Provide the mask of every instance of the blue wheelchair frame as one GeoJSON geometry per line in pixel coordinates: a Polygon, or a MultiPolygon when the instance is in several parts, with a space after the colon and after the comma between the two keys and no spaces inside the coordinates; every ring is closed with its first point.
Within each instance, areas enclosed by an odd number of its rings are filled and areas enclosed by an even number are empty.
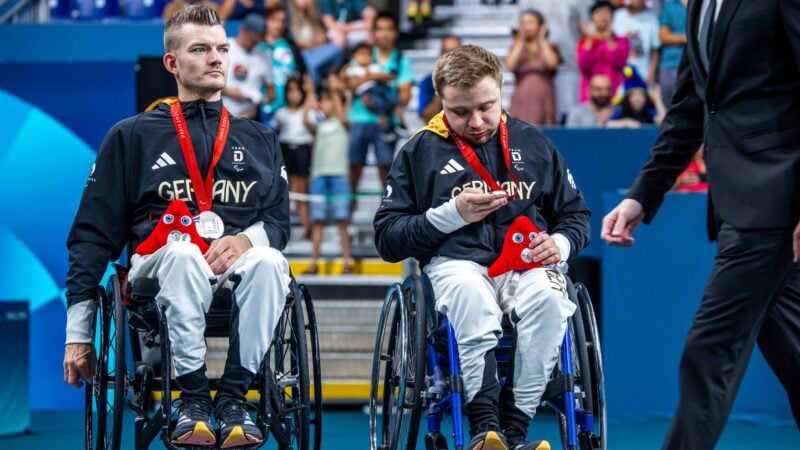
{"type": "MultiPolygon", "coordinates": [[[[432,290],[426,277],[410,276],[402,285],[396,284],[387,292],[379,325],[374,358],[370,410],[371,449],[376,450],[414,450],[421,408],[427,408],[427,432],[425,436],[425,449],[430,450],[447,449],[447,443],[441,432],[442,414],[449,409],[452,415],[453,443],[456,450],[463,449],[467,438],[463,429],[463,385],[457,343],[454,330],[448,319],[434,311],[432,290]],[[416,327],[424,329],[425,340],[420,362],[425,364],[424,379],[421,391],[418,377],[423,376],[422,369],[415,366],[407,349],[415,344],[414,320],[420,320],[416,327]],[[378,440],[378,407],[382,403],[383,443],[378,440]],[[404,410],[411,410],[408,431],[403,431],[404,410]],[[388,350],[384,348],[383,337],[389,322],[388,350]],[[381,399],[378,384],[382,380],[384,384],[381,399]],[[380,378],[381,366],[385,365],[384,376],[380,378]],[[435,322],[435,328],[425,322],[435,322]],[[440,348],[446,341],[446,351],[440,348]]],[[[605,398],[602,363],[593,309],[584,286],[568,284],[568,293],[577,306],[575,315],[568,322],[555,375],[548,383],[543,396],[544,402],[558,412],[564,450],[606,449],[605,398]],[[591,333],[593,355],[588,354],[586,333],[591,333]],[[599,436],[595,434],[595,418],[600,420],[599,436]],[[579,388],[580,398],[576,396],[576,380],[580,380],[579,388]],[[576,345],[583,345],[583,356],[577,349],[576,345]],[[591,409],[599,410],[597,418],[591,409]],[[596,358],[589,363],[589,356],[596,358]]],[[[496,349],[499,379],[504,382],[503,374],[513,356],[513,341],[509,324],[504,323],[504,332],[496,349]]]]}
{"type": "MultiPolygon", "coordinates": [[[[447,359],[449,363],[449,385],[445,378],[440,358],[444,356],[437,352],[434,341],[427,344],[428,370],[432,385],[451,391],[439,400],[430,401],[427,415],[428,433],[440,434],[442,413],[448,408],[452,409],[453,425],[453,441],[456,449],[463,448],[465,441],[462,422],[463,394],[460,381],[453,384],[452,380],[460,379],[461,371],[455,332],[447,317],[441,317],[438,329],[434,334],[445,334],[447,341],[447,359]],[[454,391],[448,388],[453,385],[458,386],[454,391]]],[[[566,442],[569,448],[577,448],[578,442],[576,421],[580,421],[582,431],[593,432],[593,417],[592,413],[576,406],[574,389],[567,389],[561,398],[547,401],[547,404],[566,417],[566,442]]],[[[570,331],[571,324],[568,323],[561,349],[560,359],[563,369],[562,376],[568,379],[573,378],[573,355],[570,331]]],[[[498,344],[498,350],[511,350],[511,338],[505,335],[498,344]]],[[[509,355],[504,358],[498,358],[498,364],[507,363],[509,355]]],[[[430,336],[428,340],[433,341],[435,336],[430,336]]]]}

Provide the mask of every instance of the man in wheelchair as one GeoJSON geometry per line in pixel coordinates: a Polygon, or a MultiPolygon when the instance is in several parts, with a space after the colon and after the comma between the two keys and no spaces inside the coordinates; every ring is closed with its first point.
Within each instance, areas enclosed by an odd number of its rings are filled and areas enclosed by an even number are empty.
{"type": "Polygon", "coordinates": [[[255,121],[229,116],[220,99],[227,79],[229,43],[217,13],[203,6],[191,6],[175,14],[164,26],[165,66],[176,77],[179,99],[115,124],[103,142],[85,188],[67,243],[70,257],[67,279],[67,334],[64,363],[65,381],[76,386],[92,378],[94,365],[94,319],[97,306],[98,285],[110,260],[116,260],[126,248],[135,252],[130,256],[129,285],[139,278],[156,278],[161,288],[154,299],[165,308],[173,359],[182,401],[171,440],[177,444],[228,448],[259,443],[265,438],[248,413],[244,397],[263,360],[284,307],[290,281],[288,263],[280,252],[289,238],[288,188],[276,135],[255,121]],[[212,404],[205,368],[205,317],[216,289],[230,287],[234,299],[229,350],[219,389],[212,404]],[[212,412],[221,428],[217,437],[211,423],[212,412]]]}
{"type": "Polygon", "coordinates": [[[466,405],[471,439],[466,449],[550,449],[546,441],[526,442],[527,430],[558,357],[567,322],[575,308],[565,291],[564,263],[588,243],[590,213],[563,158],[548,138],[533,126],[506,115],[501,108],[502,67],[497,57],[481,47],[466,45],[438,58],[432,78],[444,109],[401,149],[391,169],[381,206],[375,215],[376,245],[381,255],[390,262],[415,257],[429,278],[435,294],[437,310],[447,316],[455,330],[463,376],[466,405]],[[490,276],[487,269],[500,255],[506,232],[517,217],[529,217],[539,232],[520,236],[519,243],[528,244],[521,257],[540,267],[490,276]],[[502,387],[498,381],[495,354],[504,313],[510,317],[516,338],[513,368],[502,387]]]}

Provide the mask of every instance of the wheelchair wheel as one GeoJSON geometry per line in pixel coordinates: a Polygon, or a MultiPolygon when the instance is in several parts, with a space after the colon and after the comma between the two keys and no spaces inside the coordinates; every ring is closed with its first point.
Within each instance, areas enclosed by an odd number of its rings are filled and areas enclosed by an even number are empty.
{"type": "MultiPolygon", "coordinates": [[[[599,352],[599,341],[594,314],[587,291],[582,284],[576,283],[570,290],[570,297],[577,303],[577,308],[570,321],[570,330],[575,399],[576,407],[593,415],[593,425],[591,431],[582,429],[576,417],[577,447],[568,446],[567,418],[560,410],[558,414],[560,432],[563,449],[568,450],[576,449],[589,450],[606,449],[605,442],[605,392],[602,380],[602,356],[597,352],[598,361],[593,358],[595,347],[599,352]],[[601,373],[598,378],[597,371],[598,367],[601,373]]],[[[560,360],[557,369],[559,375],[563,374],[560,360]]]]}
{"type": "Polygon", "coordinates": [[[607,450],[607,430],[606,397],[604,377],[604,370],[600,338],[593,306],[587,290],[583,284],[578,283],[575,287],[577,295],[579,308],[581,310],[586,340],[586,347],[588,355],[589,372],[591,379],[592,391],[593,395],[591,404],[594,422],[594,434],[596,441],[591,448],[603,450],[607,450]]]}
{"type": "Polygon", "coordinates": [[[119,282],[116,276],[112,276],[108,283],[107,291],[100,290],[100,298],[98,307],[99,325],[99,346],[96,350],[97,358],[94,376],[91,383],[87,383],[85,398],[85,449],[90,450],[116,450],[120,449],[124,405],[127,389],[125,354],[125,311],[121,299],[119,282]]]}
{"type": "Polygon", "coordinates": [[[424,386],[426,362],[426,318],[425,299],[420,278],[413,276],[406,279],[403,286],[393,285],[387,293],[381,314],[373,357],[370,404],[370,432],[371,450],[415,450],[422,409],[422,390],[424,386]],[[380,404],[380,425],[378,424],[380,404]]]}
{"type": "Polygon", "coordinates": [[[305,307],[306,327],[306,333],[307,343],[310,348],[311,369],[313,392],[313,399],[310,404],[309,413],[309,422],[311,427],[313,427],[312,446],[313,450],[320,450],[321,446],[322,430],[322,392],[321,363],[317,325],[313,303],[309,290],[305,285],[298,285],[302,293],[303,303],[305,307]]]}
{"type": "Polygon", "coordinates": [[[274,394],[272,407],[273,417],[272,431],[281,447],[302,450],[309,450],[309,385],[308,358],[302,301],[296,296],[295,300],[285,313],[279,326],[279,333],[271,350],[273,359],[272,381],[268,385],[274,394]],[[275,429],[275,420],[279,423],[279,429],[275,429]]]}

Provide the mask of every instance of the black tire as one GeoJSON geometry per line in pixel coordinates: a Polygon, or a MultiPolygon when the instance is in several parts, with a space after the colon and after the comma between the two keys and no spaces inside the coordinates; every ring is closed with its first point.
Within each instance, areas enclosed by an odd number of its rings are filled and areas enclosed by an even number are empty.
{"type": "Polygon", "coordinates": [[[596,440],[590,449],[607,450],[607,424],[606,397],[604,377],[604,369],[599,331],[593,306],[587,290],[584,285],[577,283],[575,287],[579,307],[581,311],[586,339],[590,380],[593,394],[590,405],[594,420],[593,433],[596,440]]]}
{"type": "Polygon", "coordinates": [[[321,360],[320,354],[318,332],[317,325],[313,303],[309,290],[305,285],[299,285],[302,295],[305,308],[307,345],[310,346],[311,369],[313,392],[313,400],[311,400],[309,411],[309,422],[313,430],[311,440],[312,450],[321,450],[322,428],[322,406],[323,402],[322,397],[321,360]]]}
{"type": "MultiPolygon", "coordinates": [[[[302,303],[297,295],[290,308],[282,317],[282,323],[279,328],[280,334],[271,351],[274,363],[270,388],[276,392],[277,404],[273,406],[273,412],[283,427],[289,440],[285,443],[287,448],[302,450],[309,450],[309,433],[310,429],[309,416],[309,385],[308,356],[302,303]]],[[[282,439],[276,436],[277,441],[282,439]]]]}
{"type": "Polygon", "coordinates": [[[402,287],[396,284],[389,288],[382,309],[373,356],[370,403],[370,441],[372,450],[415,450],[422,406],[422,390],[425,384],[426,340],[426,317],[425,300],[421,282],[417,276],[407,278],[402,287]],[[380,427],[378,422],[380,404],[380,427]]]}
{"type": "Polygon", "coordinates": [[[97,359],[94,376],[91,384],[86,384],[85,411],[85,445],[87,450],[118,450],[121,444],[122,422],[127,389],[125,354],[125,337],[126,333],[125,312],[121,299],[119,282],[115,275],[108,280],[107,292],[101,290],[98,311],[100,338],[96,349],[97,359]],[[110,369],[110,363],[113,359],[113,370],[110,369]]]}
{"type": "Polygon", "coordinates": [[[425,386],[427,362],[427,321],[426,298],[421,279],[416,275],[412,275],[405,280],[404,287],[406,291],[406,308],[409,319],[407,323],[409,330],[409,337],[408,341],[410,345],[408,354],[409,372],[414,377],[406,381],[412,388],[406,397],[406,402],[410,405],[411,411],[409,420],[403,422],[399,436],[409,435],[409,441],[404,450],[416,450],[416,439],[418,435],[420,426],[420,419],[423,407],[422,391],[425,386]],[[410,436],[414,436],[414,441],[411,441],[410,436]]]}

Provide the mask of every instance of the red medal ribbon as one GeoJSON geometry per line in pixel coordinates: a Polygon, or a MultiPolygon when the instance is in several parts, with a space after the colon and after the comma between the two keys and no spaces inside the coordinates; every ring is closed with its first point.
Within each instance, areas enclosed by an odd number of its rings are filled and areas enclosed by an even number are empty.
{"type": "Polygon", "coordinates": [[[211,210],[214,179],[214,169],[222,155],[229,131],[230,118],[227,110],[223,105],[217,131],[211,160],[205,181],[202,177],[188,129],[179,101],[175,101],[171,106],[171,114],[195,194],[196,203],[201,212],[211,210]]]}
{"type": "MultiPolygon", "coordinates": [[[[456,145],[466,160],[473,169],[489,187],[493,191],[505,191],[498,182],[494,179],[486,168],[479,159],[471,145],[453,131],[449,126],[446,115],[443,115],[444,122],[448,129],[456,145]]],[[[511,164],[507,125],[502,119],[499,125],[499,129],[501,148],[509,175],[514,184],[518,186],[518,182],[512,170],[511,164]]],[[[511,189],[512,193],[508,195],[508,199],[513,200],[515,196],[515,189],[511,189]]]]}

